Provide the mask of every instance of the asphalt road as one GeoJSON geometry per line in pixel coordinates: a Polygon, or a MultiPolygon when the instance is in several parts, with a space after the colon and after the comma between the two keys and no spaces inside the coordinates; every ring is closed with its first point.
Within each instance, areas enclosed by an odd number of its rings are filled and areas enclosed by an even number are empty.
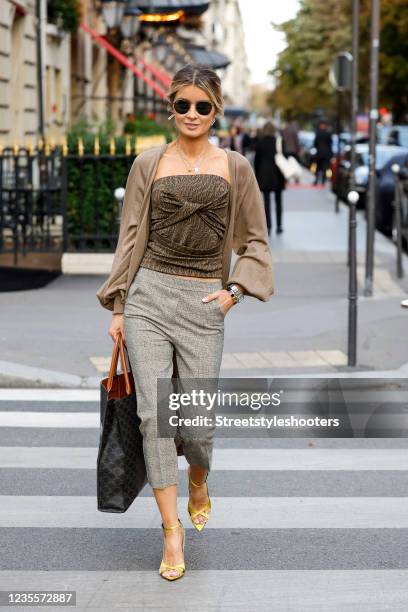
{"type": "Polygon", "coordinates": [[[196,533],[187,517],[186,461],[180,457],[179,513],[186,528],[186,577],[171,585],[158,576],[162,545],[159,513],[148,485],[124,515],[97,512],[96,503],[96,466],[99,408],[97,391],[78,391],[75,400],[64,390],[30,392],[33,399],[25,399],[23,390],[4,391],[0,407],[0,541],[0,590],[76,590],[76,610],[184,610],[274,612],[395,612],[408,610],[408,439],[360,439],[216,438],[209,488],[212,502],[212,516],[203,533],[196,533]]]}

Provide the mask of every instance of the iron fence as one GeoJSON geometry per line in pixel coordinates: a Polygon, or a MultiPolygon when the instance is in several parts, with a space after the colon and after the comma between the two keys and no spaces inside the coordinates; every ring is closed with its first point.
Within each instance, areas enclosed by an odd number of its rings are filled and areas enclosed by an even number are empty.
{"type": "Polygon", "coordinates": [[[63,146],[53,148],[45,147],[41,149],[8,147],[0,151],[0,253],[14,253],[15,263],[19,254],[27,254],[31,252],[59,252],[70,251],[93,252],[111,252],[115,250],[118,233],[119,213],[114,196],[115,188],[124,186],[134,157],[130,150],[123,154],[118,154],[112,151],[108,154],[67,153],[63,146]]]}
{"type": "Polygon", "coordinates": [[[28,252],[59,251],[62,247],[64,215],[61,197],[61,155],[58,148],[48,151],[9,147],[2,150],[0,157],[0,252],[13,252],[16,258],[18,251],[24,254],[28,252]]]}

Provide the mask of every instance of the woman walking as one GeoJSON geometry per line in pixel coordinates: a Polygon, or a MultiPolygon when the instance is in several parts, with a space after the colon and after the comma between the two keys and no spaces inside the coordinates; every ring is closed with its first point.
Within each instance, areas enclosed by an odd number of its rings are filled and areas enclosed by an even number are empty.
{"type": "Polygon", "coordinates": [[[268,233],[271,233],[272,225],[270,206],[270,195],[272,191],[275,197],[277,230],[278,234],[283,232],[282,221],[282,192],[285,188],[285,180],[284,176],[275,162],[275,155],[277,151],[277,138],[279,138],[282,145],[282,151],[285,155],[285,146],[282,138],[276,134],[276,129],[272,122],[266,122],[258,139],[255,147],[254,168],[259,187],[263,194],[265,211],[268,233]]]}
{"type": "Polygon", "coordinates": [[[235,151],[226,151],[209,142],[209,133],[218,113],[224,114],[220,78],[211,68],[198,64],[187,64],[175,74],[167,94],[168,102],[178,135],[174,141],[145,151],[137,156],[132,165],[127,180],[118,241],[110,276],[97,293],[100,303],[114,313],[109,332],[114,341],[119,333],[125,340],[134,379],[148,481],[152,489],[161,515],[164,541],[159,574],[168,580],[180,578],[185,573],[184,550],[185,531],[178,514],[177,501],[178,470],[177,449],[180,445],[188,463],[189,494],[188,513],[195,528],[200,532],[208,521],[211,508],[207,479],[211,467],[214,427],[209,428],[200,439],[180,436],[160,437],[157,433],[158,415],[157,378],[172,379],[174,361],[179,380],[197,378],[218,379],[224,342],[224,319],[227,312],[247,294],[266,302],[274,292],[271,256],[261,195],[252,168],[244,156],[235,151]],[[232,249],[239,256],[230,274],[230,265],[232,249]]]}

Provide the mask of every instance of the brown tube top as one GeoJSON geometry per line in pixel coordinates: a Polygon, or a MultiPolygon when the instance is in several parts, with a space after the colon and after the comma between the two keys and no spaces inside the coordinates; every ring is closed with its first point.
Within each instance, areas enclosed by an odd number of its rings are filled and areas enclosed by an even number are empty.
{"type": "Polygon", "coordinates": [[[213,174],[180,174],[161,177],[153,182],[151,196],[150,232],[147,247],[139,266],[170,274],[203,277],[222,277],[222,244],[227,225],[230,185],[222,176],[213,174]]]}

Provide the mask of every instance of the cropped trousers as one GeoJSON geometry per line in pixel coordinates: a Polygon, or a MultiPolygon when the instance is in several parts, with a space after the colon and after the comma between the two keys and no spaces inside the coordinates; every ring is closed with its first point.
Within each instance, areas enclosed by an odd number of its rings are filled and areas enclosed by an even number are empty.
{"type": "MultiPolygon", "coordinates": [[[[224,316],[217,299],[202,303],[203,296],[222,288],[222,280],[201,280],[181,278],[140,266],[129,288],[124,307],[124,329],[129,359],[135,383],[137,402],[137,413],[141,421],[140,430],[143,436],[143,448],[148,482],[154,488],[163,488],[178,483],[178,461],[176,444],[181,443],[187,462],[211,471],[214,426],[206,426],[198,437],[183,436],[183,428],[177,427],[177,432],[171,437],[158,436],[158,420],[161,404],[158,400],[157,378],[171,380],[173,372],[173,351],[177,362],[178,380],[211,379],[217,387],[224,342],[224,316]]],[[[194,407],[183,409],[183,416],[195,416],[194,407]]]]}

